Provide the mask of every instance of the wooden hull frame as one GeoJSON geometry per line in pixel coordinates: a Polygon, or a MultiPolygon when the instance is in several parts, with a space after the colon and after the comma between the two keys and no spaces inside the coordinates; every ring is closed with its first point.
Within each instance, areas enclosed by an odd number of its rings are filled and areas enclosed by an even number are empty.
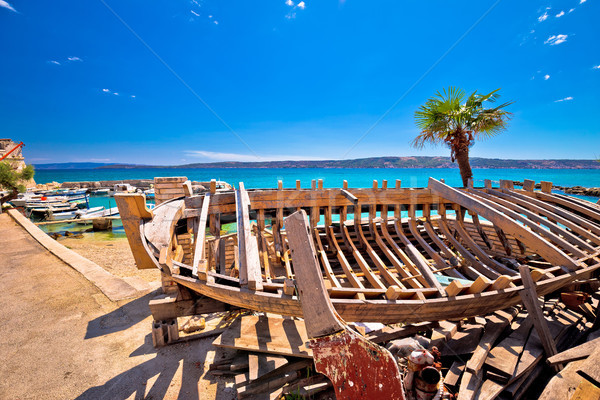
{"type": "Polygon", "coordinates": [[[318,246],[315,255],[325,277],[331,284],[330,297],[337,312],[344,320],[355,322],[407,323],[453,319],[482,315],[521,303],[519,292],[524,289],[517,269],[520,263],[529,264],[535,276],[537,294],[542,296],[558,290],[574,281],[596,277],[600,268],[600,208],[588,202],[550,193],[551,184],[542,184],[543,192],[534,191],[531,181],[526,181],[526,190],[515,190],[511,181],[502,181],[496,190],[488,180],[484,188],[454,189],[430,178],[428,189],[401,189],[398,181],[395,189],[387,189],[387,181],[379,189],[375,181],[372,189],[348,189],[345,181],[343,189],[323,189],[321,180],[310,189],[282,189],[246,191],[242,185],[233,193],[213,193],[170,200],[158,206],[151,212],[145,209],[139,195],[118,195],[116,199],[138,268],[160,268],[164,281],[229,305],[302,318],[302,308],[294,291],[293,264],[285,236],[284,217],[299,209],[306,209],[318,246]],[[239,278],[224,275],[225,246],[220,234],[220,222],[232,215],[238,224],[235,263],[239,270],[239,278]],[[194,237],[193,262],[181,263],[184,251],[178,243],[176,229],[187,219],[187,231],[194,237]],[[446,287],[437,283],[442,276],[451,281],[446,287]],[[353,210],[360,210],[350,222],[346,217],[353,210]],[[332,223],[332,214],[340,215],[340,223],[332,223]],[[270,231],[264,224],[267,217],[272,218],[270,231]],[[409,211],[409,219],[401,216],[401,210],[409,211]],[[213,234],[212,240],[205,237],[207,230],[213,234]],[[435,206],[438,216],[429,216],[435,206]],[[362,217],[368,210],[368,222],[362,217]]]}

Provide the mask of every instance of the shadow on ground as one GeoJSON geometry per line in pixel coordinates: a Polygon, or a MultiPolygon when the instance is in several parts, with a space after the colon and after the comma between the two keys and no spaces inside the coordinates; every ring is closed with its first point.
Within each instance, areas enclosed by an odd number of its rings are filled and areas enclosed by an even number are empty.
{"type": "MultiPolygon", "coordinates": [[[[169,398],[186,399],[202,399],[206,398],[199,386],[199,382],[204,374],[207,350],[211,347],[212,339],[203,339],[171,345],[157,350],[156,357],[138,365],[120,374],[109,380],[103,385],[90,388],[76,398],[77,400],[100,399],[122,400],[127,399],[164,399],[169,392],[169,398]],[[176,375],[181,366],[181,383],[176,375]],[[179,386],[179,391],[176,398],[177,389],[174,385],[179,386]]],[[[224,382],[208,373],[203,380],[211,384],[217,383],[217,398],[230,399],[236,398],[234,390],[226,388],[224,382]]],[[[152,346],[150,335],[147,335],[144,346],[152,346]]]]}
{"type": "Polygon", "coordinates": [[[150,316],[149,301],[157,295],[158,291],[153,291],[141,297],[131,301],[116,309],[110,312],[92,320],[88,324],[85,339],[89,339],[121,331],[124,331],[142,321],[150,316]]]}

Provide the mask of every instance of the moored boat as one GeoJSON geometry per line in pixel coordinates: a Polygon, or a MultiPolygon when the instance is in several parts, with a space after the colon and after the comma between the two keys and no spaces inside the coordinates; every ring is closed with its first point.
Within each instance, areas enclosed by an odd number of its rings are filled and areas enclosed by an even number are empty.
{"type": "Polygon", "coordinates": [[[457,189],[431,178],[427,188],[401,188],[399,180],[393,189],[375,182],[372,188],[352,188],[324,189],[321,181],[313,182],[312,189],[284,189],[281,184],[277,190],[245,190],[241,182],[238,189],[175,198],[159,205],[152,211],[146,210],[143,195],[123,194],[116,197],[123,223],[138,268],[158,268],[163,274],[163,289],[198,297],[206,296],[224,303],[254,310],[301,317],[302,313],[294,285],[294,258],[289,249],[285,218],[301,208],[308,214],[309,233],[314,243],[314,254],[328,287],[328,293],[337,312],[346,321],[392,323],[441,320],[479,315],[520,303],[519,291],[524,289],[518,267],[527,266],[536,285],[538,296],[550,293],[576,280],[595,277],[600,265],[600,207],[584,200],[552,193],[550,183],[542,182],[542,191],[535,191],[533,181],[526,181],[524,189],[515,189],[511,181],[501,181],[499,188],[486,181],[485,187],[457,189]],[[221,226],[226,221],[235,221],[237,233],[223,234],[221,226]]]}

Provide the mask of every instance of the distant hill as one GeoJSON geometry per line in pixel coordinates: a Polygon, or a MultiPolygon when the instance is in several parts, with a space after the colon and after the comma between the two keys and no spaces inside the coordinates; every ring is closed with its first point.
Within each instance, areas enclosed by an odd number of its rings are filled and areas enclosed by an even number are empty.
{"type": "MultiPolygon", "coordinates": [[[[193,168],[458,168],[457,163],[452,163],[449,157],[414,156],[416,157],[379,157],[345,160],[294,161],[237,162],[227,162],[197,163],[173,166],[146,166],[114,164],[99,166],[98,168],[193,168]]],[[[515,160],[480,158],[470,158],[472,168],[481,168],[536,169],[600,169],[600,163],[595,160],[515,160]]]]}
{"type": "Polygon", "coordinates": [[[52,170],[89,169],[94,169],[114,165],[108,163],[86,162],[68,162],[66,163],[57,163],[37,164],[33,164],[36,170],[52,170]]]}
{"type": "MultiPolygon", "coordinates": [[[[379,157],[343,160],[295,161],[236,162],[235,161],[227,162],[199,163],[169,166],[161,166],[108,163],[78,162],[42,164],[34,164],[35,168],[39,170],[109,169],[170,168],[174,169],[191,168],[458,168],[457,163],[452,163],[449,157],[411,156],[407,157],[379,157]]],[[[600,169],[600,162],[593,160],[518,160],[479,158],[475,157],[470,159],[472,167],[490,169],[498,168],[517,169],[600,169]]]]}

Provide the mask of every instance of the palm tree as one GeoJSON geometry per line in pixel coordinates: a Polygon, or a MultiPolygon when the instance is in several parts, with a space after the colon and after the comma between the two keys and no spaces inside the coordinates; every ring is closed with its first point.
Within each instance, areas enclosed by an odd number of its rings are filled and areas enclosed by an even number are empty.
{"type": "Polygon", "coordinates": [[[493,108],[483,108],[483,102],[494,103],[499,98],[498,89],[484,95],[479,94],[475,91],[467,97],[466,92],[460,88],[450,87],[440,93],[439,91],[415,112],[416,125],[422,132],[413,140],[412,145],[417,148],[422,148],[428,143],[436,145],[442,143],[446,144],[451,150],[451,160],[458,163],[464,187],[472,176],[472,172],[469,161],[469,149],[474,143],[475,139],[483,139],[494,136],[505,129],[512,114],[503,109],[514,102],[507,102],[493,108]]]}

